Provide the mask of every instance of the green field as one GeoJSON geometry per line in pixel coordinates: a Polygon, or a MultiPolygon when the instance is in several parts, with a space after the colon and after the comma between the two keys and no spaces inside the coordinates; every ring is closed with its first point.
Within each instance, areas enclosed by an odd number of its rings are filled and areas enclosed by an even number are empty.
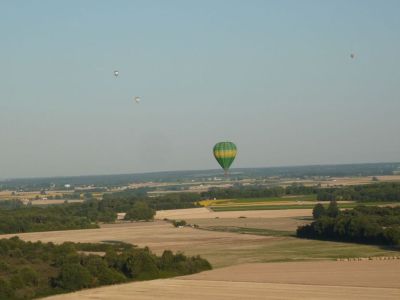
{"type": "Polygon", "coordinates": [[[252,205],[260,205],[264,204],[275,205],[275,203],[283,202],[280,204],[288,204],[302,202],[309,202],[309,204],[316,201],[316,194],[310,195],[297,195],[280,197],[276,197],[242,198],[225,199],[217,200],[205,200],[199,201],[200,205],[209,207],[212,206],[222,206],[243,205],[247,204],[252,205]]]}
{"type": "Polygon", "coordinates": [[[273,210],[294,209],[311,209],[315,206],[313,205],[251,205],[247,206],[214,206],[210,207],[214,212],[233,211],[240,211],[259,210],[273,210]]]}
{"type": "MultiPolygon", "coordinates": [[[[296,204],[290,205],[251,205],[245,206],[247,205],[217,206],[209,206],[214,212],[233,211],[238,211],[261,210],[273,210],[296,209],[312,209],[314,206],[314,204],[296,204]]],[[[378,205],[393,205],[393,202],[368,202],[364,203],[346,203],[338,204],[339,208],[353,208],[359,205],[371,206],[378,205]]],[[[327,207],[330,203],[324,203],[324,206],[327,207]]]]}
{"type": "Polygon", "coordinates": [[[316,196],[317,195],[314,194],[310,195],[302,195],[290,197],[276,197],[256,198],[239,198],[227,200],[220,200],[217,202],[222,204],[222,203],[226,202],[233,203],[242,203],[263,202],[275,202],[288,201],[292,202],[303,201],[316,201],[316,196]]]}

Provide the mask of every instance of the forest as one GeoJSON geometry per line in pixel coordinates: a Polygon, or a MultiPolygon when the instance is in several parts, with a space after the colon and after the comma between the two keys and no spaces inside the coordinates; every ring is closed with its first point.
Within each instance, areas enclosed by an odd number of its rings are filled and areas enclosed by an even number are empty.
{"type": "Polygon", "coordinates": [[[103,200],[99,200],[92,198],[86,200],[82,203],[59,204],[39,207],[35,206],[23,205],[19,200],[12,200],[0,201],[0,234],[60,230],[97,228],[99,223],[103,222],[108,223],[114,223],[119,212],[126,212],[125,219],[129,221],[152,220],[157,209],[167,209],[196,207],[196,202],[200,199],[200,195],[192,193],[179,193],[156,197],[148,197],[140,190],[131,190],[121,192],[104,195],[103,200]]]}
{"type": "Polygon", "coordinates": [[[342,211],[339,210],[335,201],[331,201],[329,206],[326,210],[321,204],[317,204],[314,208],[313,213],[315,220],[310,224],[298,227],[297,232],[297,237],[306,238],[352,242],[393,246],[400,247],[400,207],[357,206],[356,208],[342,211]]]}
{"type": "Polygon", "coordinates": [[[138,280],[145,280],[191,274],[212,268],[208,261],[198,256],[194,257],[188,257],[181,253],[174,253],[166,249],[161,256],[154,255],[148,248],[138,248],[129,244],[111,241],[107,244],[73,243],[68,241],[58,246],[52,243],[32,242],[25,242],[14,236],[14,238],[0,240],[0,299],[29,299],[73,291],[85,288],[89,288],[138,280]],[[103,255],[85,254],[86,251],[96,252],[100,250],[103,255]]]}

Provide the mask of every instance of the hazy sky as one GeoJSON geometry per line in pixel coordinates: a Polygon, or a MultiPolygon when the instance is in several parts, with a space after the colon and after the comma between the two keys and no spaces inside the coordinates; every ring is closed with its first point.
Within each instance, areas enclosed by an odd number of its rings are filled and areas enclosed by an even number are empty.
{"type": "Polygon", "coordinates": [[[0,178],[33,176],[99,174],[217,168],[211,150],[216,141],[227,140],[235,141],[239,151],[233,167],[253,167],[310,164],[400,161],[400,1],[337,0],[333,1],[266,1],[201,0],[195,1],[101,1],[97,0],[32,1],[0,0],[0,178]],[[143,97],[140,105],[132,102],[135,95],[143,97]],[[119,78],[112,76],[115,69],[120,70],[119,78]],[[353,51],[356,59],[349,58],[353,51]]]}

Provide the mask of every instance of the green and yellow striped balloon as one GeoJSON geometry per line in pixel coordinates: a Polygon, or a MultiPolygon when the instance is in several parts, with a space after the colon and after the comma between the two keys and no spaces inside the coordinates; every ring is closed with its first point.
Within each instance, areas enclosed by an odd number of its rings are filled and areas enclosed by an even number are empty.
{"type": "Polygon", "coordinates": [[[213,149],[213,153],[215,158],[220,165],[224,170],[226,175],[229,168],[233,162],[235,158],[237,153],[237,149],[235,144],[231,142],[227,141],[225,142],[220,142],[215,145],[213,149]]]}

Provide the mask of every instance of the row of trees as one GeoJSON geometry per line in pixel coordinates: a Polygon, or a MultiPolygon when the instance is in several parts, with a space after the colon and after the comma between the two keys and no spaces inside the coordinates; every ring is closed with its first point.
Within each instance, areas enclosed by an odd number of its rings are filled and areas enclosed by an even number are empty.
{"type": "Polygon", "coordinates": [[[329,188],[319,189],[317,193],[317,199],[321,201],[342,200],[348,200],[364,202],[371,201],[389,201],[396,202],[400,201],[400,183],[389,183],[378,183],[366,185],[351,186],[345,187],[329,188]]]}
{"type": "Polygon", "coordinates": [[[287,195],[297,195],[316,194],[319,188],[315,187],[307,187],[302,185],[295,184],[285,187],[275,186],[277,187],[253,186],[236,186],[228,189],[224,188],[213,188],[206,192],[201,193],[202,198],[211,199],[215,198],[220,199],[243,198],[250,198],[273,197],[279,197],[287,195]]]}
{"type": "Polygon", "coordinates": [[[137,280],[160,278],[189,274],[211,269],[211,265],[205,260],[198,256],[194,257],[188,257],[180,253],[175,254],[168,250],[158,257],[146,248],[137,248],[130,245],[121,243],[105,244],[78,244],[70,242],[58,245],[52,243],[30,242],[25,242],[17,238],[0,240],[0,299],[30,299],[58,293],[74,291],[84,288],[88,288],[137,280]],[[87,255],[81,253],[87,249],[92,251],[100,249],[106,252],[104,256],[91,254],[87,255]]]}
{"type": "Polygon", "coordinates": [[[196,193],[173,193],[155,197],[149,197],[147,194],[147,190],[136,189],[132,190],[127,190],[119,192],[114,193],[104,194],[103,197],[102,206],[107,207],[111,207],[120,211],[125,211],[135,202],[141,201],[147,203],[149,207],[150,207],[156,210],[174,209],[183,208],[189,208],[196,207],[196,202],[202,199],[200,195],[196,193]]]}
{"type": "Polygon", "coordinates": [[[52,206],[44,208],[36,207],[24,207],[8,210],[0,210],[0,234],[13,233],[32,232],[54,230],[81,229],[97,228],[98,227],[95,222],[84,216],[76,215],[65,204],[60,206],[52,206]]]}
{"type": "Polygon", "coordinates": [[[137,189],[139,190],[131,190],[115,193],[105,194],[102,200],[93,198],[87,199],[82,203],[63,204],[39,207],[35,206],[25,206],[18,200],[0,201],[0,233],[15,233],[39,231],[77,229],[98,228],[97,222],[115,222],[118,212],[126,212],[125,220],[152,220],[156,210],[180,208],[195,207],[201,198],[199,194],[191,193],[179,193],[156,197],[148,197],[145,190],[137,189]]]}
{"type": "Polygon", "coordinates": [[[297,237],[334,240],[372,244],[380,244],[385,245],[400,246],[400,207],[358,206],[351,210],[339,211],[335,202],[333,200],[327,209],[317,203],[313,211],[315,221],[308,225],[298,227],[297,232],[297,237]]]}
{"type": "Polygon", "coordinates": [[[215,198],[219,199],[242,198],[275,197],[281,197],[287,195],[299,195],[316,194],[319,201],[345,200],[358,201],[391,201],[395,202],[400,201],[400,183],[383,183],[385,182],[366,185],[362,185],[341,187],[323,188],[318,186],[308,187],[299,184],[295,184],[285,187],[245,186],[236,186],[228,189],[218,188],[213,188],[208,191],[201,194],[202,198],[206,198],[211,199],[215,198]]]}
{"type": "MultiPolygon", "coordinates": [[[[116,219],[117,211],[110,208],[104,208],[101,201],[93,199],[82,204],[64,204],[55,206],[41,207],[20,207],[15,209],[3,210],[0,209],[0,234],[13,233],[33,232],[57,230],[82,229],[98,228],[98,222],[114,222],[116,219]]],[[[144,201],[133,202],[126,209],[125,219],[133,221],[143,220],[147,221],[152,220],[155,214],[155,210],[149,207],[144,201]]]]}

